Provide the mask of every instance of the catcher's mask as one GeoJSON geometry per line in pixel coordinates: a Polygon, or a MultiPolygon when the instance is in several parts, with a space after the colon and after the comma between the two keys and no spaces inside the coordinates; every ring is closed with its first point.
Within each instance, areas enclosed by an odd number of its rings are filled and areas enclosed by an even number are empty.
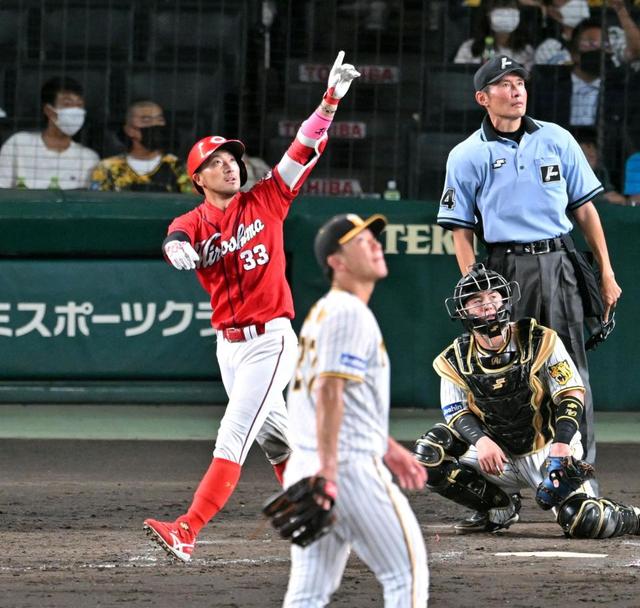
{"type": "Polygon", "coordinates": [[[517,281],[507,282],[503,276],[496,272],[485,268],[483,264],[478,263],[471,266],[469,272],[460,279],[455,287],[453,296],[445,300],[445,305],[451,319],[461,320],[466,330],[470,332],[475,331],[490,338],[500,336],[510,321],[512,304],[520,299],[520,290],[517,281]],[[480,306],[474,311],[468,309],[466,305],[471,298],[485,291],[496,291],[501,297],[501,301],[494,306],[495,315],[482,314],[487,305],[480,306]]]}

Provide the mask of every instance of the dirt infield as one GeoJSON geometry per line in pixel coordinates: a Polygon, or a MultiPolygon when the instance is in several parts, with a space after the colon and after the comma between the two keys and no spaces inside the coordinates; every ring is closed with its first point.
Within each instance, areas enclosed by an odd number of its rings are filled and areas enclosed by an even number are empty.
{"type": "MultiPolygon", "coordinates": [[[[50,441],[3,440],[0,446],[0,513],[2,548],[0,567],[0,607],[12,608],[152,606],[156,608],[214,607],[219,608],[279,607],[285,590],[289,565],[287,544],[274,536],[270,528],[261,527],[260,503],[277,488],[275,477],[259,452],[252,450],[239,487],[226,508],[202,533],[191,564],[174,563],[145,537],[141,525],[144,517],[173,518],[181,513],[210,460],[211,444],[206,442],[50,441]]],[[[457,607],[503,606],[528,608],[558,606],[564,608],[593,605],[633,608],[640,606],[640,536],[601,541],[578,541],[565,539],[549,514],[536,509],[530,491],[524,494],[523,521],[502,535],[462,537],[452,533],[451,523],[466,512],[437,496],[425,493],[413,494],[410,499],[422,525],[429,553],[431,576],[430,607],[457,607]],[[597,555],[601,557],[557,558],[495,555],[499,553],[554,550],[597,555]]],[[[640,504],[640,487],[636,465],[640,460],[640,444],[602,444],[599,449],[599,477],[603,493],[627,503],[640,504]]],[[[352,558],[332,605],[352,608],[382,606],[381,591],[375,579],[356,558],[352,558]]]]}

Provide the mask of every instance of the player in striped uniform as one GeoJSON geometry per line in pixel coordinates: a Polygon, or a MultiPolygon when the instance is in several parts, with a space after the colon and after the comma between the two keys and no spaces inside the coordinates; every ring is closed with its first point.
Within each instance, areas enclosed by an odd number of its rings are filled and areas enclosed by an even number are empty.
{"type": "Polygon", "coordinates": [[[409,452],[388,436],[389,392],[389,360],[377,321],[367,305],[376,282],[388,275],[382,248],[376,237],[387,223],[379,214],[364,220],[354,214],[335,216],[322,227],[315,240],[315,254],[320,265],[331,282],[331,290],[312,307],[301,330],[298,364],[287,398],[294,449],[285,473],[285,488],[305,477],[318,474],[337,485],[336,520],[330,532],[306,548],[292,544],[290,581],[284,603],[285,607],[315,608],[326,605],[339,585],[351,548],[370,567],[383,587],[385,606],[403,608],[427,606],[428,574],[426,552],[420,528],[406,498],[391,478],[394,473],[401,488],[420,489],[426,480],[424,472],[409,452]]]}
{"type": "Polygon", "coordinates": [[[217,136],[206,137],[195,144],[188,157],[187,167],[194,186],[205,198],[201,205],[172,221],[162,248],[167,259],[178,270],[195,270],[198,279],[211,298],[213,327],[217,330],[217,357],[223,382],[229,399],[218,433],[212,462],[196,490],[193,501],[187,512],[172,522],[145,519],[144,527],[148,534],[171,555],[183,561],[190,561],[197,534],[226,503],[239,481],[242,465],[254,440],[259,443],[280,481],[290,452],[287,427],[287,415],[282,394],[295,368],[297,341],[290,322],[294,315],[292,297],[285,275],[285,256],[283,242],[283,223],[293,201],[309,173],[317,162],[327,142],[327,133],[339,102],[359,74],[351,64],[343,64],[344,52],[340,51],[329,74],[329,87],[317,109],[301,126],[292,144],[270,174],[247,192],[239,191],[248,176],[242,159],[244,144],[217,136]]]}

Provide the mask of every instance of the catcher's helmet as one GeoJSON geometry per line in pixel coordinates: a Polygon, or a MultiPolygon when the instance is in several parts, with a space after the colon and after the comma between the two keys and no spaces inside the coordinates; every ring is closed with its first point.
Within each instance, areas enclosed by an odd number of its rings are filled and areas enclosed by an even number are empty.
{"type": "MultiPolygon", "coordinates": [[[[245,146],[240,140],[228,140],[221,136],[214,135],[206,137],[198,141],[190,150],[187,161],[187,169],[189,176],[193,181],[193,177],[212,153],[219,149],[223,149],[228,151],[234,155],[239,166],[240,174],[240,182],[241,186],[245,184],[247,180],[247,170],[242,158],[245,151],[245,146]]],[[[194,182],[193,183],[197,191],[203,194],[203,189],[194,182]]]]}
{"type": "Polygon", "coordinates": [[[475,331],[493,337],[498,336],[509,322],[513,303],[519,300],[520,296],[519,286],[517,282],[507,282],[503,276],[496,272],[485,268],[483,264],[474,264],[466,275],[459,280],[455,287],[453,296],[445,300],[445,305],[451,319],[461,320],[467,331],[475,331]],[[496,291],[501,295],[502,301],[494,318],[479,317],[471,313],[465,306],[467,301],[472,297],[483,291],[496,291]]]}

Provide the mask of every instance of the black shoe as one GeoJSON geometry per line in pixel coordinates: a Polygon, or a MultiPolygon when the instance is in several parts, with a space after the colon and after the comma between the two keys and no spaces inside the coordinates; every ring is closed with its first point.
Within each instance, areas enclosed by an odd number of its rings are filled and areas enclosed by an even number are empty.
{"type": "Polygon", "coordinates": [[[476,512],[468,518],[459,522],[454,525],[454,531],[458,534],[489,533],[495,533],[501,530],[505,530],[519,521],[519,516],[516,511],[504,523],[495,523],[490,521],[488,513],[476,512]]]}
{"type": "Polygon", "coordinates": [[[494,533],[499,531],[508,529],[512,525],[519,521],[519,514],[515,511],[512,516],[508,520],[501,524],[495,523],[489,521],[486,527],[485,531],[490,533],[494,533]]]}
{"type": "Polygon", "coordinates": [[[490,523],[488,513],[476,511],[467,518],[455,524],[454,529],[457,534],[466,534],[480,532],[485,532],[487,527],[490,523]]]}
{"type": "Polygon", "coordinates": [[[508,528],[519,521],[519,512],[521,509],[521,495],[518,493],[510,495],[514,508],[514,513],[504,523],[500,524],[491,522],[488,513],[477,511],[473,513],[467,518],[454,525],[454,529],[457,534],[468,534],[482,532],[487,532],[492,533],[508,528]]]}

